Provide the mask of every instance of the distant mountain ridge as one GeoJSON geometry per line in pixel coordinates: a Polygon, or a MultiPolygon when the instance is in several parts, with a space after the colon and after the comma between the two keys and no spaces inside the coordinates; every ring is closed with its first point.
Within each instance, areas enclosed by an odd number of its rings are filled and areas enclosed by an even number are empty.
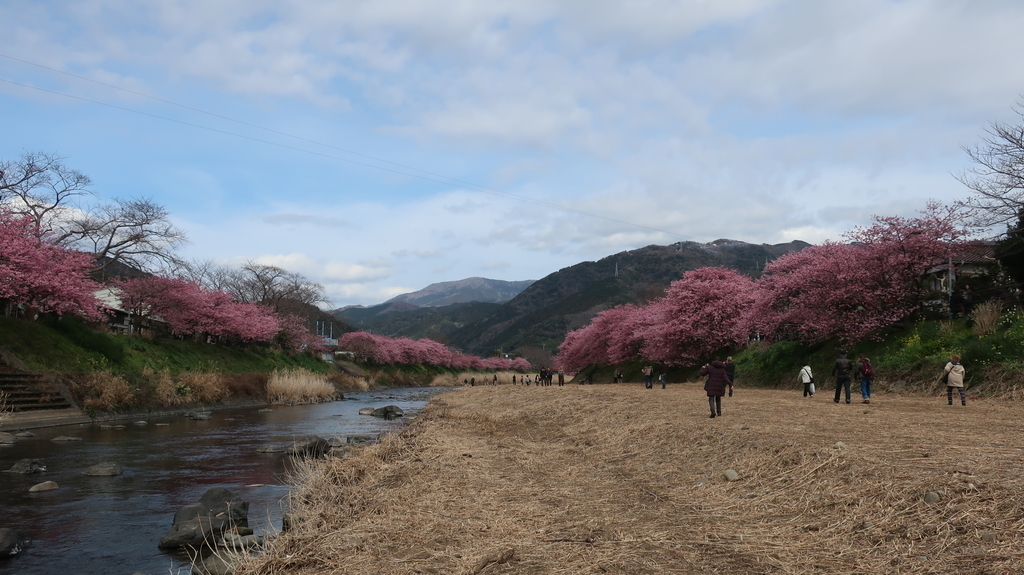
{"type": "Polygon", "coordinates": [[[720,239],[710,243],[682,242],[665,246],[652,245],[608,256],[597,261],[587,261],[556,271],[535,282],[506,303],[475,302],[408,309],[409,303],[396,301],[366,308],[336,310],[333,314],[359,329],[370,329],[377,334],[415,338],[427,337],[467,352],[485,356],[497,353],[521,354],[537,366],[551,362],[550,354],[562,341],[567,332],[581,327],[602,310],[626,303],[643,304],[663,296],[670,283],[681,278],[684,272],[704,267],[724,266],[754,278],[759,277],[766,263],[788,253],[802,250],[811,244],[800,241],[771,245],[720,239]]]}
{"type": "Polygon", "coordinates": [[[385,303],[403,302],[421,307],[440,307],[467,302],[503,303],[509,301],[533,284],[537,280],[508,281],[491,279],[480,277],[470,277],[462,280],[434,283],[418,291],[399,295],[389,299],[385,303]]]}

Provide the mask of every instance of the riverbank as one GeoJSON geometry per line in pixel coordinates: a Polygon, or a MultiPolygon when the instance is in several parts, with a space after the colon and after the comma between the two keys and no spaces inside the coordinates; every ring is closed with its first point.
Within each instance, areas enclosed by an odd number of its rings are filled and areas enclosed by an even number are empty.
{"type": "Polygon", "coordinates": [[[877,396],[870,405],[833,403],[828,391],[806,399],[794,391],[743,389],[724,401],[722,418],[708,419],[706,398],[698,383],[648,390],[637,384],[530,388],[506,386],[460,389],[437,397],[410,426],[353,458],[327,460],[303,476],[292,507],[303,519],[295,529],[276,538],[265,556],[244,561],[239,574],[382,573],[720,573],[1016,573],[1024,571],[1024,480],[1018,471],[1024,455],[1024,407],[1020,403],[970,399],[967,406],[947,406],[945,397],[877,396]]]}

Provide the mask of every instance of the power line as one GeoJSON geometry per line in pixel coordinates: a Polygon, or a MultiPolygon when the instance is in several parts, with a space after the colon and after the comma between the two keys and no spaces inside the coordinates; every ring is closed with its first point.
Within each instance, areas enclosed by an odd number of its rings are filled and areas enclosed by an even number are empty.
{"type": "Polygon", "coordinates": [[[503,191],[409,166],[348,150],[203,110],[142,93],[122,88],[6,55],[0,53],[2,57],[135,95],[236,123],[377,161],[420,173],[412,173],[281,143],[236,133],[121,106],[27,84],[0,77],[1,82],[106,107],[203,130],[331,159],[446,185],[460,184],[469,190],[603,220],[684,238],[682,234],[614,218],[503,191]]]}

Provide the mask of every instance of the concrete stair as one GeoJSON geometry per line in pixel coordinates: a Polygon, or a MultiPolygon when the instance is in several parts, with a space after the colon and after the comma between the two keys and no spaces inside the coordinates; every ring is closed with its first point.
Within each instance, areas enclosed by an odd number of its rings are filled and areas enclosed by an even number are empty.
{"type": "Polygon", "coordinates": [[[15,413],[30,411],[67,409],[74,407],[57,384],[52,383],[43,374],[11,370],[0,367],[0,393],[6,394],[6,404],[15,413]]]}

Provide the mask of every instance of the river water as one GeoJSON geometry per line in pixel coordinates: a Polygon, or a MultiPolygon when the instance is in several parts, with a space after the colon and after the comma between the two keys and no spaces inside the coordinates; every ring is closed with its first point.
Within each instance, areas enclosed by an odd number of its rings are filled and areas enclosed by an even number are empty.
{"type": "Polygon", "coordinates": [[[311,434],[324,437],[387,433],[402,424],[357,414],[359,408],[397,405],[409,414],[418,411],[440,388],[411,388],[348,394],[344,401],[305,406],[273,406],[271,411],[249,408],[213,412],[211,421],[195,421],[182,416],[123,421],[125,429],[102,429],[96,424],[31,430],[36,436],[0,449],[0,470],[7,470],[22,458],[42,458],[48,471],[29,475],[0,473],[0,527],[14,528],[33,541],[31,546],[16,557],[0,560],[0,572],[22,575],[128,575],[139,572],[151,575],[189,573],[188,556],[159,550],[156,543],[171,526],[174,513],[183,505],[194,503],[211,487],[225,487],[249,502],[249,523],[258,535],[277,532],[288,492],[287,473],[290,457],[280,453],[258,453],[257,448],[269,443],[289,442],[311,434]],[[125,473],[114,477],[87,477],[81,473],[91,465],[108,461],[122,465],[125,473]],[[59,490],[29,494],[29,487],[47,480],[58,482],[59,490]],[[81,441],[53,442],[54,436],[81,436],[81,441]]]}

